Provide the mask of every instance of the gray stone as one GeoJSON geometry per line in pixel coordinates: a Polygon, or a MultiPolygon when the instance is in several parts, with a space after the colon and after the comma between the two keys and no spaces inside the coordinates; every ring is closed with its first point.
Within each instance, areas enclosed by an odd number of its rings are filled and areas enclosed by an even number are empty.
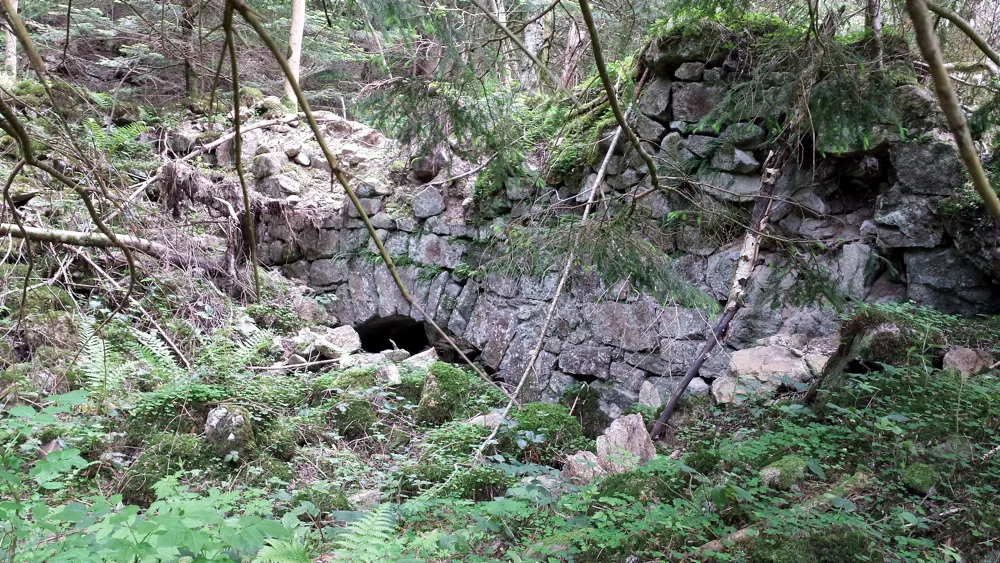
{"type": "Polygon", "coordinates": [[[277,176],[271,176],[261,179],[258,184],[261,192],[271,197],[281,198],[301,193],[301,187],[298,181],[286,174],[281,174],[277,176]]]}
{"type": "Polygon", "coordinates": [[[504,300],[484,292],[477,300],[467,327],[463,335],[468,342],[482,351],[480,358],[482,363],[492,369],[498,369],[518,326],[517,311],[509,307],[508,303],[504,300]]]}
{"type": "Polygon", "coordinates": [[[623,389],[633,393],[639,392],[648,373],[642,370],[623,362],[612,362],[610,369],[610,380],[623,389]]]}
{"type": "Polygon", "coordinates": [[[305,167],[309,167],[311,163],[311,159],[307,154],[300,152],[293,158],[293,162],[301,166],[305,167]]]}
{"type": "Polygon", "coordinates": [[[992,366],[994,362],[992,354],[988,350],[965,348],[967,347],[957,347],[949,350],[945,355],[943,361],[943,368],[948,369],[954,369],[965,376],[977,375],[986,371],[992,366]]]}
{"type": "Polygon", "coordinates": [[[376,229],[389,230],[395,230],[396,226],[396,222],[391,215],[383,211],[369,217],[372,224],[376,229]]]}
{"type": "Polygon", "coordinates": [[[867,298],[875,273],[875,256],[871,247],[862,243],[849,243],[842,248],[839,255],[830,268],[831,277],[836,283],[838,291],[855,299],[860,300],[867,298]]]}
{"type": "Polygon", "coordinates": [[[428,186],[413,196],[413,213],[418,218],[425,218],[434,216],[442,213],[445,209],[445,201],[439,190],[433,187],[428,186]]]}
{"type": "Polygon", "coordinates": [[[731,248],[714,254],[708,257],[705,276],[707,285],[708,285],[712,294],[716,299],[721,300],[726,299],[729,293],[730,287],[740,253],[738,249],[731,248]]]}
{"type": "Polygon", "coordinates": [[[232,451],[245,451],[252,448],[254,441],[250,417],[245,407],[223,404],[209,411],[205,424],[205,432],[206,438],[214,450],[220,454],[232,451]]]}
{"type": "Polygon", "coordinates": [[[707,29],[701,29],[698,34],[683,37],[678,34],[664,36],[653,40],[643,55],[643,63],[657,75],[662,76],[668,76],[683,63],[693,61],[703,62],[710,66],[716,66],[721,64],[728,53],[725,43],[715,30],[707,29]]]}
{"type": "Polygon", "coordinates": [[[698,188],[719,200],[741,203],[751,202],[755,199],[761,184],[761,177],[754,175],[733,174],[726,172],[717,172],[707,170],[697,173],[698,188]]]}
{"type": "Polygon", "coordinates": [[[356,330],[351,326],[342,326],[332,329],[328,328],[320,334],[328,343],[341,352],[341,355],[345,353],[349,354],[361,350],[361,342],[360,337],[356,330]]]}
{"type": "Polygon", "coordinates": [[[657,77],[648,83],[644,88],[639,100],[639,108],[641,113],[664,124],[672,120],[670,107],[671,91],[671,81],[661,77],[657,77]]]}
{"type": "Polygon", "coordinates": [[[879,244],[887,248],[912,247],[934,247],[939,245],[943,239],[944,228],[933,211],[928,196],[907,194],[898,183],[885,193],[877,196],[874,220],[876,224],[879,244]]]}
{"type": "Polygon", "coordinates": [[[347,262],[343,260],[329,259],[320,259],[312,262],[309,269],[309,284],[313,287],[322,288],[348,281],[350,273],[347,262]]]}
{"type": "MultiPolygon", "coordinates": [[[[372,198],[360,198],[359,202],[366,215],[370,217],[378,213],[382,208],[382,204],[380,199],[372,198]]],[[[360,218],[360,213],[354,205],[348,205],[348,213],[349,217],[356,218],[360,218]]]]}
{"type": "Polygon", "coordinates": [[[715,107],[722,101],[723,89],[717,86],[708,86],[701,83],[674,82],[672,86],[672,109],[673,119],[687,121],[698,121],[710,114],[715,107]]]}
{"type": "Polygon", "coordinates": [[[601,467],[610,474],[622,473],[633,469],[653,459],[656,455],[656,451],[641,415],[635,414],[619,418],[612,423],[597,440],[597,456],[601,467]]]}
{"type": "Polygon", "coordinates": [[[732,354],[730,362],[729,376],[739,381],[759,383],[761,389],[773,391],[778,389],[782,385],[794,385],[808,381],[812,378],[812,373],[804,359],[791,352],[788,348],[781,346],[762,346],[737,351],[732,354]]]}
{"type": "Polygon", "coordinates": [[[781,310],[772,308],[764,303],[759,306],[741,309],[733,319],[730,330],[729,344],[736,348],[745,348],[751,346],[760,339],[777,333],[782,324],[781,310]]]}
{"type": "Polygon", "coordinates": [[[905,84],[894,88],[892,99],[892,106],[895,113],[906,128],[946,128],[947,124],[936,97],[933,92],[918,84],[905,84]]]}
{"type": "Polygon", "coordinates": [[[674,73],[674,77],[679,80],[686,81],[701,81],[705,67],[704,63],[694,62],[687,62],[680,65],[674,73]]]}
{"type": "MultiPolygon", "coordinates": [[[[594,173],[589,175],[588,175],[575,199],[576,203],[584,203],[589,200],[591,191],[598,177],[598,174],[594,173]]],[[[611,192],[611,187],[605,179],[598,188],[599,192],[595,195],[595,199],[599,200],[601,193],[607,194],[611,192]]]]}
{"type": "Polygon", "coordinates": [[[412,370],[427,370],[430,364],[438,360],[438,356],[436,351],[433,347],[414,355],[401,362],[401,365],[412,370]]]}
{"type": "Polygon", "coordinates": [[[288,162],[286,156],[282,153],[275,152],[262,154],[254,157],[252,168],[254,176],[258,180],[280,174],[284,165],[288,162]]]}
{"type": "Polygon", "coordinates": [[[411,244],[410,253],[413,260],[420,264],[443,267],[451,269],[459,264],[466,251],[465,245],[456,241],[452,241],[434,234],[425,234],[411,244]]]}
{"type": "Polygon", "coordinates": [[[181,157],[185,156],[191,152],[201,133],[193,128],[182,127],[170,132],[168,136],[168,144],[171,150],[177,157],[181,157]]]}
{"type": "Polygon", "coordinates": [[[671,212],[671,207],[668,198],[663,194],[659,192],[653,192],[639,200],[637,207],[645,211],[651,219],[660,219],[667,216],[671,212]]]}
{"type": "Polygon", "coordinates": [[[703,77],[703,81],[708,84],[713,85],[721,83],[723,81],[724,75],[723,68],[713,68],[704,70],[703,77]]]}
{"type": "Polygon", "coordinates": [[[660,328],[658,307],[649,299],[642,299],[633,303],[607,302],[588,304],[584,306],[584,316],[589,319],[594,339],[599,343],[618,347],[633,352],[651,350],[657,346],[660,328]]]}
{"type": "Polygon", "coordinates": [[[563,467],[561,475],[564,480],[579,486],[583,486],[592,482],[593,480],[606,474],[596,454],[589,451],[580,451],[568,457],[563,467]]]}
{"type": "MultiPolygon", "coordinates": [[[[653,146],[652,150],[654,151],[658,149],[660,142],[666,132],[666,128],[660,123],[640,113],[635,116],[635,132],[640,139],[645,141],[649,141],[653,146]]],[[[651,150],[647,144],[646,151],[651,150]]]]}
{"type": "Polygon", "coordinates": [[[399,369],[394,363],[387,363],[376,366],[375,375],[377,380],[386,382],[390,385],[398,385],[402,383],[399,369]]]}
{"type": "Polygon", "coordinates": [[[571,374],[596,377],[600,379],[608,379],[612,354],[612,348],[607,346],[565,345],[559,356],[558,364],[560,371],[571,374]]]}
{"type": "Polygon", "coordinates": [[[658,408],[663,406],[676,391],[679,387],[683,377],[655,377],[647,380],[643,383],[639,392],[639,404],[643,406],[658,408]]]}
{"type": "Polygon", "coordinates": [[[998,287],[990,281],[984,273],[978,269],[955,249],[950,247],[924,250],[909,250],[903,255],[908,283],[906,296],[919,304],[935,308],[947,313],[963,315],[990,314],[1000,310],[1000,300],[996,299],[998,287]]]}
{"type": "Polygon", "coordinates": [[[526,177],[509,177],[504,180],[505,191],[508,199],[515,201],[523,200],[533,195],[536,185],[536,179],[533,175],[526,177]]]}
{"type": "Polygon", "coordinates": [[[924,195],[950,195],[956,190],[962,187],[965,177],[962,163],[951,133],[938,130],[931,134],[932,142],[894,143],[889,151],[892,164],[905,193],[924,195]]]}
{"type": "Polygon", "coordinates": [[[681,140],[680,144],[682,148],[687,149],[691,154],[705,159],[709,159],[719,144],[719,139],[710,136],[702,135],[690,135],[681,140]]]}
{"type": "Polygon", "coordinates": [[[711,161],[711,166],[719,170],[744,174],[754,172],[760,167],[760,163],[750,154],[727,143],[723,143],[715,153],[711,161]]]}
{"type": "Polygon", "coordinates": [[[730,142],[735,147],[746,150],[758,148],[765,141],[766,137],[764,130],[757,124],[746,122],[740,122],[729,125],[723,133],[721,138],[730,142]]]}

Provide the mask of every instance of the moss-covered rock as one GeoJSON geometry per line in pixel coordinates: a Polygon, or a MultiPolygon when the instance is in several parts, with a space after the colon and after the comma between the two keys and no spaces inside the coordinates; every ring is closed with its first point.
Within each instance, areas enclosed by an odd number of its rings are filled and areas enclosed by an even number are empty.
{"type": "Polygon", "coordinates": [[[490,465],[479,465],[472,467],[459,467],[454,464],[440,463],[423,463],[404,469],[399,473],[399,492],[404,497],[413,496],[426,489],[435,485],[447,482],[442,492],[460,498],[478,501],[490,500],[505,493],[508,488],[518,481],[518,476],[510,475],[499,469],[490,465]]]}
{"type": "Polygon", "coordinates": [[[581,440],[583,435],[580,421],[570,414],[565,405],[545,403],[528,403],[512,414],[513,425],[505,431],[501,444],[504,450],[518,452],[518,456],[522,461],[534,463],[561,463],[567,454],[577,450],[585,445],[581,440]]]}
{"type": "Polygon", "coordinates": [[[74,350],[78,343],[78,330],[71,312],[54,310],[41,313],[29,314],[21,325],[22,339],[29,349],[35,351],[33,358],[37,359],[37,350],[43,347],[48,347],[55,350],[66,351],[74,350]]]}
{"type": "Polygon", "coordinates": [[[813,563],[817,561],[814,554],[805,540],[787,538],[783,538],[772,543],[755,542],[751,550],[749,559],[750,563],[813,563]]]}
{"type": "Polygon", "coordinates": [[[218,456],[225,456],[234,451],[239,453],[242,459],[250,459],[256,454],[257,448],[250,413],[245,407],[231,404],[222,404],[210,411],[206,417],[205,426],[206,439],[213,453],[218,456]]]}
{"type": "Polygon", "coordinates": [[[906,488],[915,493],[925,495],[931,492],[940,479],[938,471],[928,464],[922,463],[913,463],[904,470],[901,477],[901,481],[906,488]]]}
{"type": "Polygon", "coordinates": [[[287,462],[292,460],[297,452],[299,447],[299,442],[296,432],[296,427],[293,420],[287,417],[280,417],[273,423],[269,427],[267,432],[260,438],[259,442],[262,448],[279,460],[287,462]]]}
{"type": "Polygon", "coordinates": [[[642,501],[656,501],[665,502],[677,497],[685,490],[686,484],[685,478],[671,462],[663,461],[658,461],[633,470],[605,476],[598,484],[598,489],[602,495],[642,501]]]}
{"type": "Polygon", "coordinates": [[[834,527],[822,530],[815,531],[804,537],[771,536],[754,539],[745,545],[749,554],[748,560],[752,563],[847,563],[859,561],[879,562],[883,560],[871,538],[858,531],[842,527],[834,527]]]}
{"type": "MultiPolygon", "coordinates": [[[[66,290],[53,286],[46,285],[41,287],[29,288],[25,297],[23,311],[25,315],[41,313],[49,313],[55,311],[71,311],[75,305],[73,298],[66,290]]],[[[3,304],[14,316],[21,312],[22,292],[16,291],[6,295],[3,304]]]]}
{"type": "Polygon", "coordinates": [[[441,362],[434,362],[429,366],[416,413],[416,419],[419,423],[437,425],[442,424],[453,419],[457,411],[461,408],[469,390],[469,378],[467,374],[457,367],[441,362]]]}
{"type": "Polygon", "coordinates": [[[760,472],[760,477],[764,484],[778,490],[788,490],[800,480],[804,477],[807,464],[805,460],[795,455],[787,455],[763,468],[760,472]]]}
{"type": "Polygon", "coordinates": [[[348,440],[356,440],[366,437],[378,419],[376,414],[370,402],[362,397],[351,397],[329,404],[330,421],[339,434],[348,440]]]}
{"type": "Polygon", "coordinates": [[[420,401],[426,376],[426,373],[422,371],[404,371],[401,375],[401,383],[392,388],[395,393],[410,402],[416,405],[420,401]]]}
{"type": "Polygon", "coordinates": [[[148,437],[148,446],[129,467],[119,485],[118,493],[122,494],[124,503],[144,505],[153,500],[153,485],[160,480],[181,470],[208,469],[214,465],[214,461],[204,443],[196,434],[180,434],[158,433],[148,437]]]}

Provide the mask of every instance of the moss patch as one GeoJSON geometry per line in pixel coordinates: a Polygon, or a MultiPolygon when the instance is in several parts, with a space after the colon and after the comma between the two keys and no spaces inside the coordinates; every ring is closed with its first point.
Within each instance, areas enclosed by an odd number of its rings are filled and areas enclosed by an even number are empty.
{"type": "Polygon", "coordinates": [[[805,475],[806,463],[804,459],[794,455],[788,455],[768,465],[761,470],[760,477],[765,484],[773,488],[780,490],[788,490],[800,480],[805,475]]]}
{"type": "Polygon", "coordinates": [[[416,414],[416,420],[420,423],[438,425],[453,419],[457,411],[461,408],[469,388],[469,377],[460,368],[441,362],[435,362],[430,365],[427,376],[425,380],[416,414]]]}
{"type": "Polygon", "coordinates": [[[908,466],[903,472],[901,477],[901,481],[906,488],[915,493],[924,495],[928,494],[940,479],[938,472],[928,464],[922,463],[915,463],[908,466]]]}

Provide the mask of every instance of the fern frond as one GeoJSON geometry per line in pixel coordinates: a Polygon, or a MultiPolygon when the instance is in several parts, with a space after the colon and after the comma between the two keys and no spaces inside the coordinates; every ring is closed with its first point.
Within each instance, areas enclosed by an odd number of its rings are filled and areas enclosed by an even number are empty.
{"type": "Polygon", "coordinates": [[[393,542],[396,525],[396,515],[391,505],[385,504],[376,507],[363,517],[349,524],[345,531],[337,537],[335,544],[337,548],[334,554],[334,559],[361,563],[374,563],[386,560],[390,553],[389,549],[393,542]]]}
{"type": "Polygon", "coordinates": [[[109,396],[121,390],[126,376],[132,370],[128,365],[124,364],[113,353],[102,336],[96,333],[95,320],[90,317],[84,317],[79,327],[79,339],[82,352],[80,360],[81,378],[88,390],[105,399],[109,396]]]}
{"type": "Polygon", "coordinates": [[[232,359],[229,363],[234,369],[240,369],[246,367],[260,350],[272,343],[274,338],[273,333],[266,330],[260,330],[243,339],[234,349],[232,359]]]}
{"type": "Polygon", "coordinates": [[[171,351],[163,341],[155,335],[141,331],[134,331],[137,343],[132,347],[132,351],[161,375],[165,379],[170,380],[181,374],[183,370],[174,357],[171,351]]]}
{"type": "Polygon", "coordinates": [[[254,560],[254,563],[311,563],[312,560],[305,546],[291,541],[285,541],[270,539],[267,546],[261,549],[254,560]]]}

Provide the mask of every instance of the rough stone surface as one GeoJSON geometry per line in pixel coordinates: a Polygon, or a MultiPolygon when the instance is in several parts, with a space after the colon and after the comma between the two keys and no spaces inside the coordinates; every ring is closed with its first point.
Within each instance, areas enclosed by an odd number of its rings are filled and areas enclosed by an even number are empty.
{"type": "Polygon", "coordinates": [[[610,365],[612,358],[612,348],[607,346],[565,346],[559,356],[558,362],[559,368],[564,373],[577,375],[590,376],[606,380],[609,376],[610,365]]]}
{"type": "Polygon", "coordinates": [[[953,248],[946,247],[935,249],[908,250],[904,255],[908,282],[907,297],[917,303],[935,308],[948,313],[963,315],[972,315],[1000,311],[1000,303],[995,297],[997,288],[982,272],[953,248]]]}
{"type": "Polygon", "coordinates": [[[438,354],[434,348],[430,348],[411,357],[401,362],[401,365],[408,368],[418,370],[426,370],[430,365],[432,363],[438,360],[438,354]]]}
{"type": "Polygon", "coordinates": [[[671,97],[671,81],[663,78],[656,78],[648,83],[644,88],[639,100],[639,108],[641,113],[662,123],[668,123],[671,119],[670,101],[671,97]]]}
{"type": "Polygon", "coordinates": [[[710,113],[722,100],[723,90],[717,86],[708,86],[698,83],[675,82],[672,86],[672,101],[673,119],[687,121],[699,121],[710,113]]]}
{"type": "Polygon", "coordinates": [[[711,389],[712,397],[719,403],[727,403],[740,402],[753,395],[773,393],[784,384],[790,385],[808,381],[813,375],[804,359],[797,356],[783,346],[764,346],[735,351],[731,356],[729,372],[727,376],[714,380],[711,389]]]}
{"type": "Polygon", "coordinates": [[[568,457],[561,473],[562,478],[576,485],[586,485],[590,483],[595,479],[606,474],[606,470],[601,465],[597,455],[589,451],[580,451],[568,457]]]}
{"type": "Polygon", "coordinates": [[[679,80],[686,81],[698,81],[702,79],[705,68],[704,63],[692,62],[687,62],[680,65],[674,73],[674,77],[679,80]]]}
{"type": "Polygon", "coordinates": [[[380,364],[376,368],[375,375],[378,380],[386,382],[391,385],[399,385],[402,381],[399,369],[394,363],[380,364]]]}
{"type": "Polygon", "coordinates": [[[950,349],[945,355],[943,361],[943,367],[946,369],[954,369],[965,375],[977,375],[987,370],[993,365],[994,361],[992,355],[986,350],[959,347],[950,349]]]}
{"type": "Polygon", "coordinates": [[[617,418],[597,439],[597,456],[601,467],[609,473],[613,474],[628,471],[653,459],[656,454],[654,446],[640,414],[634,414],[617,418]]]}
{"type": "Polygon", "coordinates": [[[221,405],[209,411],[206,418],[205,427],[205,434],[208,441],[217,452],[242,451],[249,449],[253,446],[253,433],[250,418],[245,408],[232,405],[221,405]]]}
{"type": "Polygon", "coordinates": [[[442,195],[438,189],[432,186],[428,186],[414,195],[412,203],[414,215],[418,218],[427,218],[441,214],[445,209],[445,201],[442,195]]]}
{"type": "Polygon", "coordinates": [[[760,178],[756,176],[716,171],[700,171],[697,176],[699,183],[698,188],[720,200],[741,203],[752,202],[760,188],[760,178]]]}
{"type": "Polygon", "coordinates": [[[931,207],[931,202],[927,196],[907,194],[899,184],[877,198],[874,220],[878,228],[877,233],[879,244],[889,248],[910,247],[922,247],[931,248],[939,245],[943,239],[944,229],[931,207]]]}
{"type": "Polygon", "coordinates": [[[951,135],[943,131],[939,130],[932,133],[933,142],[894,143],[890,149],[891,161],[905,193],[924,195],[949,195],[962,186],[964,182],[964,172],[957,148],[951,135]]]}
{"type": "Polygon", "coordinates": [[[739,173],[740,174],[748,174],[754,172],[760,167],[760,163],[751,154],[739,149],[728,143],[724,143],[715,153],[711,161],[712,167],[722,171],[739,173]]]}

